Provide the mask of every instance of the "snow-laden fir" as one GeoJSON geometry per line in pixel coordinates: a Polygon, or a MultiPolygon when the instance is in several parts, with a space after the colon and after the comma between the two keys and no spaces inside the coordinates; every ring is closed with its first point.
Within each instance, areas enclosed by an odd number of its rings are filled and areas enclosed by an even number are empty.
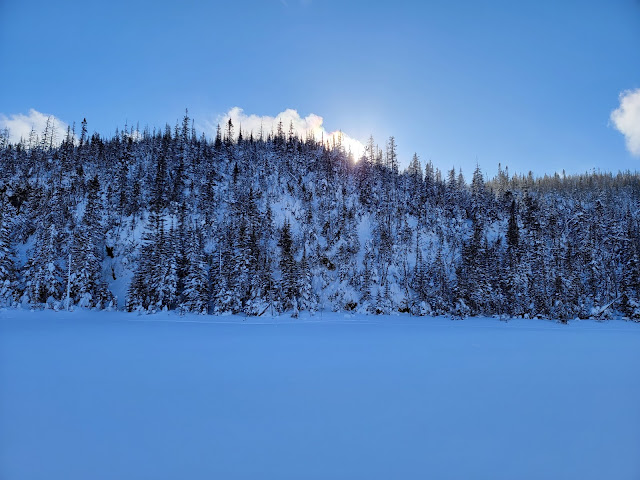
{"type": "Polygon", "coordinates": [[[323,145],[312,137],[300,138],[279,123],[275,132],[241,132],[230,122],[222,127],[213,141],[197,135],[187,114],[182,122],[158,132],[127,127],[110,138],[88,133],[86,120],[57,147],[51,129],[13,145],[5,131],[0,140],[0,302],[5,305],[41,306],[56,309],[75,306],[150,311],[172,310],[201,313],[240,313],[257,316],[281,312],[354,311],[362,313],[408,312],[418,315],[494,315],[559,318],[613,317],[640,318],[640,178],[636,173],[534,176],[511,175],[503,168],[489,181],[477,167],[469,184],[455,167],[445,174],[414,156],[406,171],[400,171],[393,136],[382,151],[371,138],[362,158],[355,159],[338,141],[323,145]]]}

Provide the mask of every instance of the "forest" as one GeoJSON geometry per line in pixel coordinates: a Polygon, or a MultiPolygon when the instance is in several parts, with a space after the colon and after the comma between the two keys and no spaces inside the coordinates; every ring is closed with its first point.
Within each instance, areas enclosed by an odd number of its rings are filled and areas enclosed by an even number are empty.
{"type": "Polygon", "coordinates": [[[0,306],[57,309],[82,308],[156,312],[166,310],[204,314],[272,315],[326,310],[378,314],[401,312],[415,315],[488,316],[560,319],[623,317],[640,321],[640,175],[636,172],[533,175],[512,173],[500,166],[495,178],[487,178],[478,166],[467,181],[457,168],[443,172],[414,155],[407,168],[401,171],[393,136],[380,148],[371,137],[361,158],[356,158],[337,140],[322,142],[309,135],[303,138],[281,123],[271,132],[245,132],[228,120],[212,139],[197,133],[187,112],[182,120],[163,129],[125,127],[110,138],[89,134],[86,119],[58,142],[52,125],[12,145],[7,131],[0,133],[0,306]]]}

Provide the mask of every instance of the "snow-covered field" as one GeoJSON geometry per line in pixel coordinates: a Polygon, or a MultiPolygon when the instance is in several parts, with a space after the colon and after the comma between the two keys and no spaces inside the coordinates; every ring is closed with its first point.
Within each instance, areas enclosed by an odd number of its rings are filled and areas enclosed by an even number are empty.
{"type": "Polygon", "coordinates": [[[244,317],[181,317],[169,313],[146,316],[104,312],[59,313],[0,310],[0,478],[5,480],[280,479],[618,479],[640,480],[640,325],[621,321],[578,321],[565,325],[542,320],[467,319],[463,321],[402,316],[354,317],[327,313],[297,320],[286,318],[244,321],[244,317]]]}

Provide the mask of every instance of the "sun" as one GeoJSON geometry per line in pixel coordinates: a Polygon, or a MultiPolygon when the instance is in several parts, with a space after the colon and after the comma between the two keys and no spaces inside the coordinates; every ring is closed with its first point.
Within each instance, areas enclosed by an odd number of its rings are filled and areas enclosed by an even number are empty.
{"type": "Polygon", "coordinates": [[[365,149],[363,144],[359,141],[347,135],[341,131],[336,131],[329,133],[324,133],[325,146],[327,145],[331,148],[342,148],[347,153],[351,153],[355,162],[358,162],[363,156],[365,149]]]}

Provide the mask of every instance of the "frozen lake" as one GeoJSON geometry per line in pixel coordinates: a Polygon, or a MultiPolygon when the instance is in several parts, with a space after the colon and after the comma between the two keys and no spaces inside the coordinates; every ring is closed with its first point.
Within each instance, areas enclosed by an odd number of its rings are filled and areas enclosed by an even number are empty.
{"type": "Polygon", "coordinates": [[[272,479],[598,479],[640,479],[640,325],[621,321],[576,321],[566,325],[540,320],[467,319],[463,321],[402,316],[366,317],[327,314],[295,320],[286,318],[244,321],[242,317],[180,317],[169,313],[147,316],[102,312],[55,313],[0,310],[0,478],[9,480],[272,479]]]}

